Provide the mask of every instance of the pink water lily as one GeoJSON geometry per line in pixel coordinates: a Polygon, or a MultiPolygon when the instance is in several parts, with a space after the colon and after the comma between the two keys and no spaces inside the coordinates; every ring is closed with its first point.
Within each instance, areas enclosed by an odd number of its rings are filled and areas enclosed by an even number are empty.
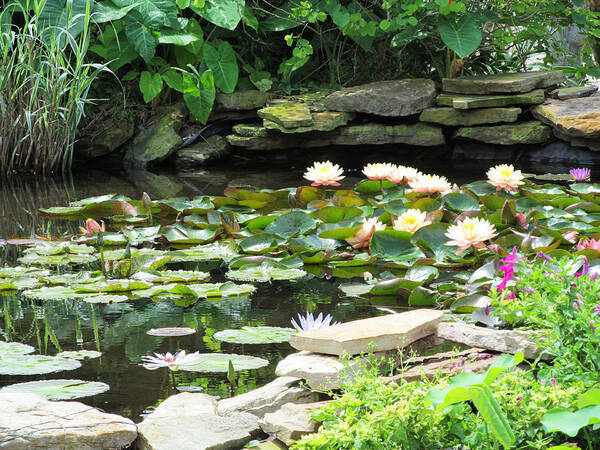
{"type": "Polygon", "coordinates": [[[99,223],[93,219],[88,218],[85,223],[85,228],[80,226],[79,228],[82,233],[87,236],[90,236],[99,232],[106,232],[106,227],[104,221],[100,221],[99,223]]]}
{"type": "Polygon", "coordinates": [[[368,247],[370,243],[372,235],[376,231],[381,231],[386,229],[386,225],[382,223],[376,218],[371,218],[369,219],[365,218],[361,227],[355,235],[345,240],[355,249],[359,249],[368,247]]]}
{"type": "Polygon", "coordinates": [[[599,240],[593,239],[585,240],[587,239],[581,239],[577,245],[575,246],[577,250],[591,249],[595,250],[600,251],[600,238],[599,240]]]}
{"type": "Polygon", "coordinates": [[[589,168],[574,168],[569,171],[570,174],[574,182],[580,182],[588,180],[591,176],[591,172],[589,168]]]}

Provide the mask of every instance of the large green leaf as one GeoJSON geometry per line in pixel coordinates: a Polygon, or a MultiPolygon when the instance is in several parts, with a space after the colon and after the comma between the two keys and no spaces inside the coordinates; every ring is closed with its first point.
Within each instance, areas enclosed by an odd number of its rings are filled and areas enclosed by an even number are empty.
{"type": "Polygon", "coordinates": [[[151,29],[144,23],[140,14],[136,11],[133,11],[123,19],[126,37],[141,57],[148,63],[154,56],[158,42],[157,37],[153,34],[151,29]]]}
{"type": "Polygon", "coordinates": [[[224,330],[217,332],[213,335],[214,339],[225,342],[243,344],[263,344],[287,342],[290,335],[297,332],[291,328],[269,327],[264,326],[254,327],[245,326],[240,329],[234,329],[224,330]]]}
{"type": "Polygon", "coordinates": [[[162,26],[167,26],[173,28],[179,28],[178,15],[179,9],[173,1],[169,0],[113,0],[114,4],[125,9],[133,4],[136,4],[135,12],[139,14],[140,21],[149,28],[156,28],[162,26]]]}
{"type": "Polygon", "coordinates": [[[158,73],[152,73],[148,71],[143,71],[140,77],[139,84],[140,91],[142,92],[143,98],[146,103],[150,103],[162,90],[163,86],[163,81],[161,75],[158,73]]]}
{"type": "Polygon", "coordinates": [[[480,28],[476,21],[470,15],[464,15],[457,21],[450,17],[440,16],[438,20],[438,30],[444,43],[461,58],[465,58],[475,51],[478,47],[482,40],[482,33],[480,28]]]}
{"type": "Polygon", "coordinates": [[[183,95],[185,103],[190,111],[199,122],[206,124],[214,103],[216,94],[213,72],[207,69],[199,79],[194,75],[187,73],[183,73],[183,95]]]}
{"type": "Polygon", "coordinates": [[[379,255],[386,259],[392,259],[396,260],[407,259],[415,259],[422,255],[422,252],[411,243],[411,233],[389,229],[374,232],[370,244],[370,251],[379,255]]]}
{"type": "Polygon", "coordinates": [[[92,18],[93,22],[100,23],[111,22],[116,21],[126,16],[129,11],[130,11],[139,5],[139,3],[131,3],[130,5],[123,7],[116,6],[115,4],[110,1],[104,1],[101,3],[95,3],[92,18]]]}
{"type": "Polygon", "coordinates": [[[315,228],[316,224],[314,219],[308,214],[301,211],[292,211],[278,217],[265,228],[265,232],[276,234],[285,238],[288,238],[297,233],[303,234],[315,228]]]}
{"type": "Polygon", "coordinates": [[[57,27],[54,29],[66,29],[74,39],[81,33],[84,28],[86,11],[89,2],[90,12],[94,10],[94,0],[47,0],[39,16],[39,20],[44,27],[57,27]]]}
{"type": "Polygon", "coordinates": [[[236,28],[242,17],[245,6],[245,0],[207,0],[206,5],[202,8],[196,8],[193,1],[190,6],[195,12],[208,21],[222,28],[233,30],[236,28]]]}
{"type": "Polygon", "coordinates": [[[211,353],[207,354],[200,354],[198,362],[193,365],[186,365],[180,368],[181,370],[198,372],[210,372],[214,373],[219,372],[225,373],[228,371],[229,361],[233,364],[234,370],[238,371],[243,370],[256,369],[267,366],[270,363],[266,360],[261,358],[234,354],[211,353]]]}
{"type": "Polygon", "coordinates": [[[52,356],[34,355],[16,355],[0,358],[0,375],[34,375],[51,373],[66,370],[73,370],[78,368],[82,365],[76,360],[52,356]]]}
{"type": "Polygon", "coordinates": [[[221,41],[216,48],[209,44],[205,44],[203,50],[204,60],[209,69],[213,72],[215,85],[225,93],[232,93],[235,89],[238,80],[239,70],[235,52],[228,41],[221,41]]]}
{"type": "Polygon", "coordinates": [[[68,400],[96,395],[109,390],[109,385],[101,382],[93,382],[80,380],[66,379],[60,379],[56,380],[45,380],[28,382],[9,385],[0,389],[0,393],[33,393],[49,400],[68,400]]]}
{"type": "Polygon", "coordinates": [[[0,341],[0,358],[12,356],[17,355],[22,355],[32,353],[35,348],[29,345],[16,342],[10,342],[0,341]]]}
{"type": "Polygon", "coordinates": [[[497,401],[492,394],[488,386],[483,384],[469,387],[470,398],[480,415],[486,422],[493,434],[505,448],[510,448],[516,443],[516,438],[505,415],[502,411],[497,401]]]}

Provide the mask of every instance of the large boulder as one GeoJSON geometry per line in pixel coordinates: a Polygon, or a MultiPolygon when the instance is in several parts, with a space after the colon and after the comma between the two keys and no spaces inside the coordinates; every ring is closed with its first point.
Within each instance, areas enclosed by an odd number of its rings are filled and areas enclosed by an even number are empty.
{"type": "Polygon", "coordinates": [[[109,120],[101,124],[99,131],[92,136],[83,138],[77,145],[75,152],[75,159],[86,160],[98,158],[108,155],[122,146],[134,135],[135,129],[135,121],[133,117],[128,116],[118,120],[109,120]]]}
{"type": "Polygon", "coordinates": [[[365,113],[391,117],[397,117],[414,115],[433,105],[435,100],[436,90],[434,81],[426,79],[404,79],[400,80],[383,81],[342,89],[331,94],[325,98],[324,104],[327,109],[337,111],[365,113]]]}
{"type": "Polygon", "coordinates": [[[130,145],[125,154],[123,160],[123,165],[128,168],[132,168],[143,169],[151,165],[161,162],[167,158],[181,145],[182,141],[179,132],[185,120],[186,114],[186,110],[184,104],[175,104],[165,109],[153,119],[153,124],[149,127],[138,134],[130,145]]]}
{"type": "Polygon", "coordinates": [[[552,126],[557,137],[564,140],[570,141],[572,145],[579,146],[584,146],[594,150],[600,150],[600,96],[591,96],[593,97],[578,98],[561,101],[562,100],[552,100],[544,104],[533,108],[532,113],[539,120],[552,126]]]}
{"type": "Polygon", "coordinates": [[[565,74],[560,70],[552,71],[524,72],[518,72],[514,73],[510,72],[466,77],[450,78],[446,78],[442,80],[443,91],[466,94],[518,93],[523,93],[531,91],[534,89],[543,88],[560,84],[565,80],[565,74]]]}
{"type": "Polygon", "coordinates": [[[255,415],[243,412],[237,412],[223,417],[217,413],[217,402],[213,397],[200,393],[181,393],[168,398],[151,414],[146,417],[138,426],[139,436],[137,442],[137,448],[145,450],[222,450],[241,447],[251,440],[253,435],[259,432],[258,419],[255,415]]]}
{"type": "Polygon", "coordinates": [[[545,102],[545,95],[544,90],[539,89],[530,92],[518,94],[504,95],[470,95],[443,93],[437,96],[437,104],[444,106],[450,106],[457,109],[470,109],[483,108],[502,107],[514,105],[536,105],[545,102]]]}
{"type": "Polygon", "coordinates": [[[220,400],[217,405],[217,410],[220,415],[225,415],[241,411],[253,414],[260,418],[267,414],[277,410],[286,403],[310,403],[318,401],[319,394],[304,388],[300,384],[301,379],[294,377],[279,377],[262,387],[240,395],[226,399],[220,400]]]}
{"type": "Polygon", "coordinates": [[[321,425],[310,417],[312,413],[326,405],[328,401],[314,403],[302,404],[301,405],[290,403],[283,405],[282,408],[275,412],[267,414],[259,423],[264,432],[274,436],[288,445],[293,441],[298,439],[307,434],[315,433],[321,425]]]}
{"type": "Polygon", "coordinates": [[[215,111],[244,111],[257,109],[263,107],[271,97],[272,94],[256,90],[248,90],[244,91],[237,91],[229,94],[223,93],[217,93],[215,101],[215,111]]]}
{"type": "Polygon", "coordinates": [[[456,138],[461,138],[474,140],[486,143],[504,145],[531,144],[540,144],[549,142],[554,139],[552,131],[549,127],[538,121],[529,121],[520,123],[488,126],[468,127],[459,128],[455,135],[456,138]]]}
{"type": "Polygon", "coordinates": [[[30,393],[0,394],[0,449],[19,450],[42,449],[49,450],[70,449],[87,450],[107,448],[123,448],[128,446],[135,440],[137,433],[135,424],[130,420],[114,414],[107,414],[80,402],[66,401],[50,401],[30,393]]]}

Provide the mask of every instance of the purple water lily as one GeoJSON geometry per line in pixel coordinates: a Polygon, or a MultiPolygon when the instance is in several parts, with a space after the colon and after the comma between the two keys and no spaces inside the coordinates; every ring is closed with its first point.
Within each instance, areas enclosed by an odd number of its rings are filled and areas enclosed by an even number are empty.
{"type": "Polygon", "coordinates": [[[340,322],[332,322],[332,316],[328,313],[324,318],[322,312],[315,318],[312,313],[308,312],[304,318],[301,314],[298,314],[298,318],[299,324],[292,317],[291,322],[295,329],[300,332],[310,330],[323,328],[336,325],[340,322]]]}
{"type": "Polygon", "coordinates": [[[570,174],[574,181],[579,182],[587,181],[590,177],[591,176],[591,172],[589,168],[574,168],[569,171],[570,174]]]}

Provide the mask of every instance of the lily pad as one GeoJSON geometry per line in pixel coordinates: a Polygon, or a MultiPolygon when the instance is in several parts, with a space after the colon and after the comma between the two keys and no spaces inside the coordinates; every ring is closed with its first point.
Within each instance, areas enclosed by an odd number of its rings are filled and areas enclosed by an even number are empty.
{"type": "Polygon", "coordinates": [[[33,355],[17,355],[0,358],[0,375],[37,375],[51,373],[66,370],[73,370],[80,367],[81,363],[77,360],[53,356],[33,355]]]}
{"type": "Polygon", "coordinates": [[[263,264],[255,266],[247,266],[241,269],[229,270],[226,274],[227,278],[240,281],[248,281],[267,282],[273,280],[287,280],[300,278],[306,275],[306,272],[300,269],[292,268],[281,268],[266,264],[263,264]]]}
{"type": "Polygon", "coordinates": [[[31,353],[35,350],[32,346],[25,344],[17,342],[10,342],[0,341],[0,358],[8,357],[18,355],[23,355],[31,353]]]}
{"type": "Polygon", "coordinates": [[[244,370],[256,369],[267,366],[270,361],[260,358],[242,355],[217,353],[199,354],[199,361],[193,365],[186,365],[180,368],[182,370],[196,372],[227,373],[230,360],[233,365],[235,371],[244,370]]]}
{"type": "Polygon", "coordinates": [[[102,354],[101,352],[92,350],[77,350],[73,351],[64,351],[57,354],[56,356],[60,357],[73,359],[77,360],[92,359],[100,357],[102,354]]]}
{"type": "Polygon", "coordinates": [[[239,255],[230,243],[216,242],[210,244],[202,245],[172,252],[173,257],[172,262],[210,261],[213,260],[223,260],[228,261],[239,255]]]}
{"type": "Polygon", "coordinates": [[[148,335],[164,337],[172,337],[190,335],[196,333],[195,329],[183,327],[171,327],[169,328],[165,328],[151,329],[146,332],[148,335]]]}
{"type": "Polygon", "coordinates": [[[264,326],[254,327],[245,326],[240,329],[233,329],[223,330],[215,333],[213,337],[217,340],[230,343],[247,344],[263,344],[287,342],[290,335],[297,332],[291,328],[269,327],[264,326]]]}
{"type": "Polygon", "coordinates": [[[46,380],[21,383],[6,386],[0,389],[0,393],[33,393],[49,400],[68,400],[96,395],[109,390],[109,385],[101,382],[94,382],[79,380],[60,379],[58,380],[46,380]]]}

